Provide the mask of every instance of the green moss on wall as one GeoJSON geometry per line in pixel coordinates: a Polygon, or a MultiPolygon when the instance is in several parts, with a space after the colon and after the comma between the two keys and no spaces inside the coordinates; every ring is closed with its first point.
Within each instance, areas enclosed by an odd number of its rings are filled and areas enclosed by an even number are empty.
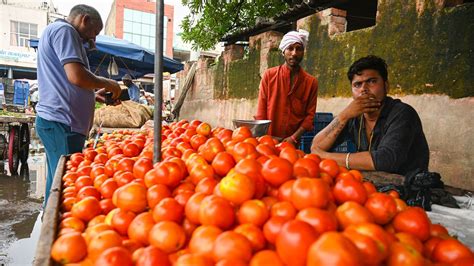
{"type": "Polygon", "coordinates": [[[260,52],[254,49],[250,49],[247,58],[230,62],[229,67],[227,74],[228,80],[228,98],[240,98],[253,99],[258,96],[258,86],[261,78],[259,74],[260,64],[260,52]]]}
{"type": "Polygon", "coordinates": [[[321,26],[316,18],[313,18],[308,48],[303,66],[310,73],[316,76],[319,81],[319,95],[328,97],[337,96],[350,96],[349,82],[346,76],[347,70],[351,63],[361,57],[371,54],[379,55],[386,60],[389,67],[389,77],[392,93],[407,94],[437,93],[446,94],[454,98],[474,96],[474,3],[466,4],[451,8],[436,10],[433,1],[426,1],[425,11],[418,15],[415,5],[415,1],[384,1],[379,6],[381,20],[376,26],[365,29],[337,35],[332,39],[328,37],[326,26],[321,26]]]}
{"type": "MultiPolygon", "coordinates": [[[[379,1],[379,22],[373,27],[336,35],[330,39],[326,25],[322,26],[316,16],[312,16],[309,43],[302,66],[305,70],[319,79],[319,97],[347,96],[351,95],[349,82],[346,75],[348,67],[358,58],[371,54],[377,55],[385,59],[389,67],[389,79],[391,86],[391,93],[402,94],[421,94],[426,93],[445,94],[454,98],[474,96],[474,3],[468,3],[454,7],[437,10],[433,0],[426,0],[423,12],[416,11],[416,1],[406,0],[379,1]]],[[[251,49],[247,58],[231,62],[225,72],[223,60],[221,58],[215,68],[215,98],[221,99],[236,98],[256,98],[258,94],[258,87],[260,80],[260,50],[251,49]]],[[[283,63],[283,58],[277,49],[272,49],[267,56],[268,67],[276,66],[283,63]]],[[[261,47],[258,43],[255,47],[261,47]]]]}
{"type": "Polygon", "coordinates": [[[212,69],[212,73],[214,76],[214,98],[217,99],[225,99],[226,95],[225,96],[226,81],[224,61],[222,57],[220,57],[217,63],[212,69]]]}

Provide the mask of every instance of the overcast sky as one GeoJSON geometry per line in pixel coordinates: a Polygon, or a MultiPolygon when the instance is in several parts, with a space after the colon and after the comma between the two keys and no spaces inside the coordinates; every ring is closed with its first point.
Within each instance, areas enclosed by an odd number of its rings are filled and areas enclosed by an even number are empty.
{"type": "MultiPolygon", "coordinates": [[[[70,9],[74,6],[78,4],[84,4],[92,6],[98,10],[101,15],[102,19],[105,23],[109,14],[113,0],[52,0],[54,6],[58,8],[58,12],[65,15],[69,14],[70,9]]],[[[165,4],[169,4],[174,6],[174,18],[175,24],[173,25],[174,29],[173,30],[175,34],[182,31],[180,28],[181,21],[189,12],[188,8],[183,6],[182,5],[180,0],[165,0],[165,4]]]]}

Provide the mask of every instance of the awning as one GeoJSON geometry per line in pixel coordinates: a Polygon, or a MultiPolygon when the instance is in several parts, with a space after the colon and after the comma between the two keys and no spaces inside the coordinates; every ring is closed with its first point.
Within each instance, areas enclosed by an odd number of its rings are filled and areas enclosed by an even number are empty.
{"type": "MultiPolygon", "coordinates": [[[[97,49],[88,52],[88,55],[91,71],[98,75],[111,78],[118,80],[125,74],[129,74],[134,78],[138,78],[150,73],[154,73],[154,52],[125,40],[103,35],[99,35],[96,39],[96,45],[97,49]],[[114,61],[118,68],[118,74],[113,76],[110,75],[107,70],[112,61],[114,61]]],[[[175,73],[184,69],[183,64],[167,57],[163,57],[164,71],[166,72],[175,73]]],[[[34,48],[38,48],[38,40],[30,40],[30,46],[34,48]]]]}

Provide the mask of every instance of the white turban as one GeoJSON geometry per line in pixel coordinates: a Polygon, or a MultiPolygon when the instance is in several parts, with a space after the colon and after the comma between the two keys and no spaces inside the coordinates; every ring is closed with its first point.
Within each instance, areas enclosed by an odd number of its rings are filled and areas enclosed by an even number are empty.
{"type": "Polygon", "coordinates": [[[282,39],[279,46],[279,49],[283,52],[291,45],[295,43],[299,43],[303,45],[304,49],[306,47],[308,40],[309,32],[301,29],[297,32],[298,31],[291,31],[285,34],[282,39]]]}

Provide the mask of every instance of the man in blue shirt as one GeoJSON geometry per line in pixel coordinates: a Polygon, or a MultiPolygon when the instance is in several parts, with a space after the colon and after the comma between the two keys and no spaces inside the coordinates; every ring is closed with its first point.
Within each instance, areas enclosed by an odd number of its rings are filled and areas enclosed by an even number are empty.
{"type": "Polygon", "coordinates": [[[131,100],[138,103],[140,102],[140,91],[138,87],[132,82],[132,78],[131,77],[129,74],[125,74],[122,78],[123,83],[127,86],[130,100],[131,100]]]}
{"type": "Polygon", "coordinates": [[[83,44],[87,42],[93,45],[96,37],[103,28],[103,23],[97,10],[87,5],[76,5],[71,10],[66,20],[59,19],[46,27],[39,41],[37,67],[39,94],[39,101],[36,107],[37,114],[36,123],[36,130],[45,148],[47,157],[48,171],[45,194],[45,206],[49,195],[53,178],[60,156],[81,151],[92,124],[95,102],[95,89],[104,87],[106,91],[112,92],[114,100],[120,95],[120,87],[116,81],[97,76],[90,72],[88,58],[83,44]]]}

